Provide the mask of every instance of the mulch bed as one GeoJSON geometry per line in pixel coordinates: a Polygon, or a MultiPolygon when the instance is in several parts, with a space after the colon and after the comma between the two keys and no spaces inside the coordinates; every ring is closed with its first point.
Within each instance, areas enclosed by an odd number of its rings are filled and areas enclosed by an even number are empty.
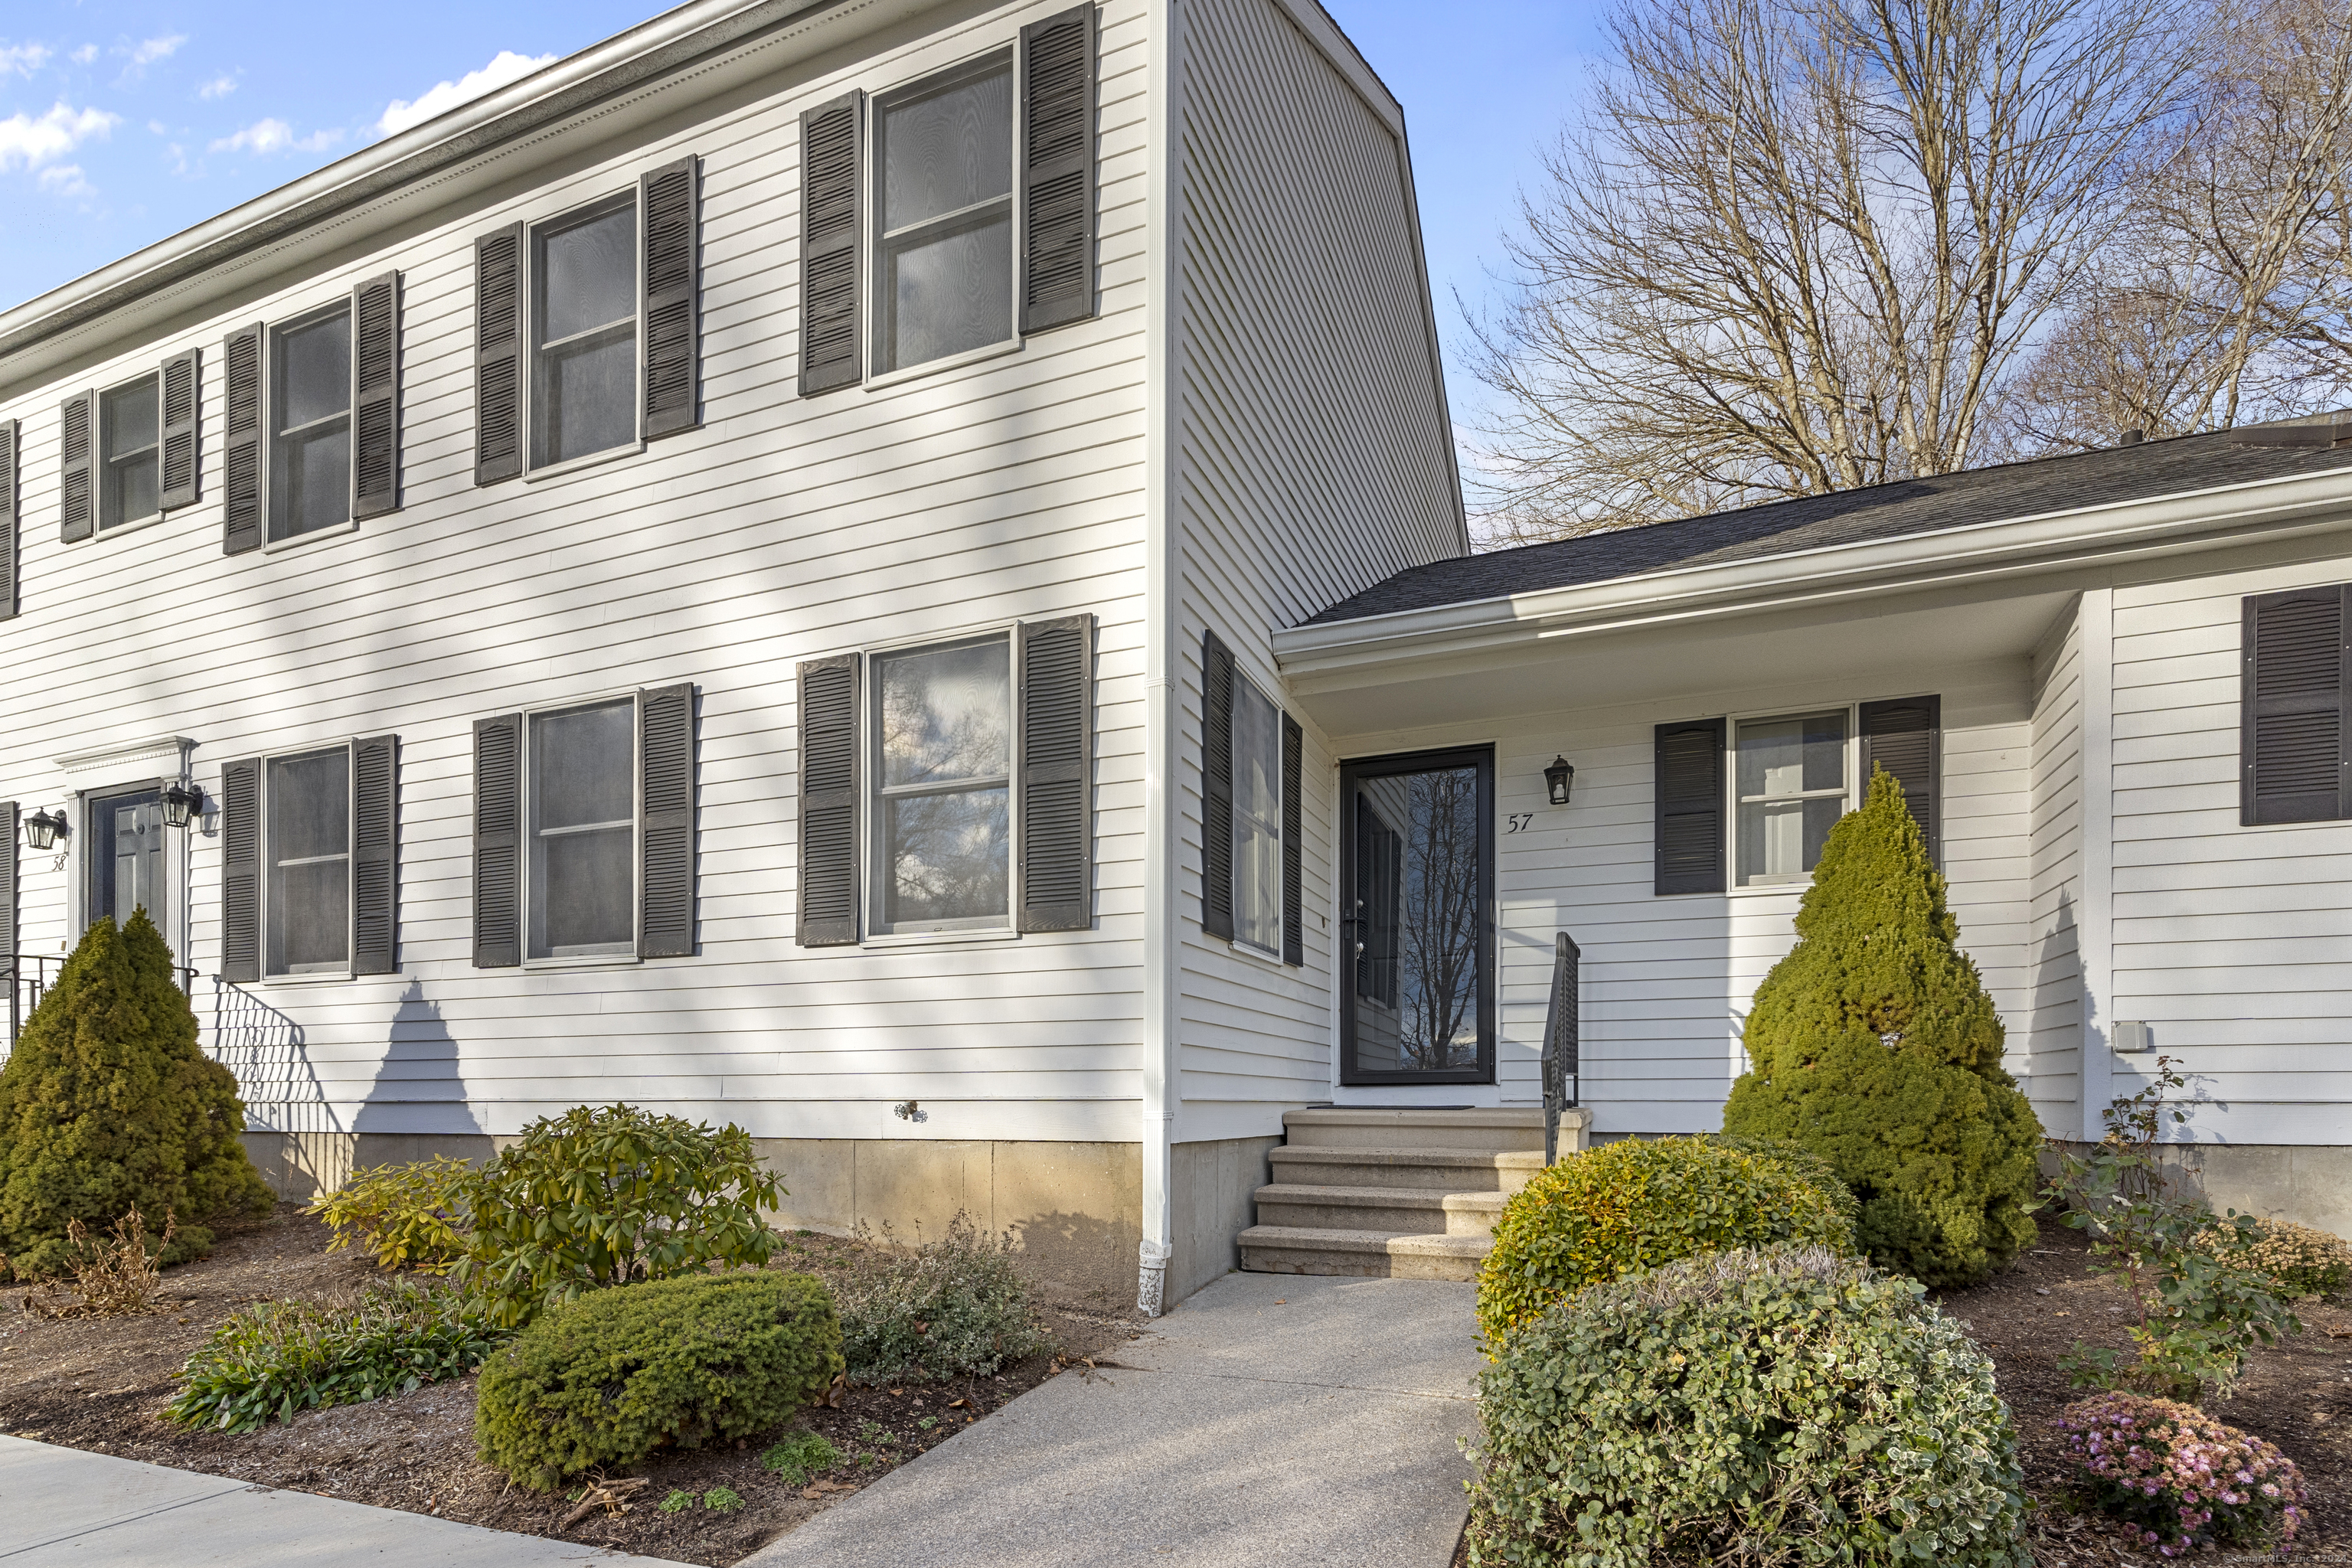
{"type": "MultiPolygon", "coordinates": [[[[325,1251],[329,1234],[317,1221],[284,1205],[268,1222],[226,1234],[209,1258],[165,1271],[162,1311],[115,1320],[36,1320],[20,1311],[21,1288],[0,1288],[0,1433],[503,1530],[722,1568],[1053,1375],[1065,1364],[1134,1337],[1136,1326],[1096,1300],[1058,1300],[1050,1283],[1041,1290],[1059,1348],[988,1377],[845,1390],[836,1408],[812,1408],[797,1427],[730,1448],[662,1453],[634,1471],[650,1483],[627,1495],[625,1513],[595,1509],[566,1529],[573,1495],[526,1493],[475,1458],[473,1378],[450,1381],[394,1398],[306,1413],[248,1436],[183,1431],[159,1419],[184,1360],[237,1304],[270,1298],[343,1297],[379,1273],[366,1259],[325,1251]],[[824,1434],[845,1459],[808,1486],[791,1486],[759,1462],[768,1444],[797,1428],[824,1434]],[[658,1505],[676,1492],[699,1497],[716,1489],[735,1492],[744,1502],[728,1512],[693,1506],[665,1513],[658,1505]]],[[[800,1233],[782,1262],[822,1274],[847,1264],[856,1243],[800,1233]]]]}

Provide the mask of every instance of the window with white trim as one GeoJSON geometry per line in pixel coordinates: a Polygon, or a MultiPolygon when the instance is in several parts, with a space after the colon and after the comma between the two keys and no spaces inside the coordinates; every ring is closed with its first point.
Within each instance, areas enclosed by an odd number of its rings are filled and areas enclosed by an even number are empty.
{"type": "Polygon", "coordinates": [[[1002,634],[874,656],[873,701],[872,929],[878,933],[1007,928],[1010,922],[1013,702],[1010,635],[1002,634]]]}
{"type": "Polygon", "coordinates": [[[1830,830],[1849,807],[1853,783],[1849,742],[1853,729],[1849,708],[1740,720],[1734,724],[1734,861],[1738,887],[1801,883],[1810,879],[1830,830]]]}
{"type": "Polygon", "coordinates": [[[1013,54],[1007,49],[876,100],[873,365],[879,374],[1010,341],[1014,331],[1014,77],[1013,54]]]}
{"type": "Polygon", "coordinates": [[[528,716],[524,795],[527,804],[528,868],[524,881],[526,956],[531,960],[633,954],[636,953],[637,700],[632,696],[528,716]]]}
{"type": "Polygon", "coordinates": [[[530,466],[540,468],[636,443],[638,437],[638,352],[639,313],[637,206],[635,191],[534,226],[530,237],[530,466]]]}
{"type": "Polygon", "coordinates": [[[128,384],[100,394],[100,461],[99,525],[102,530],[146,521],[160,514],[160,425],[157,376],[152,372],[128,384]]]}
{"type": "Polygon", "coordinates": [[[1280,708],[1237,671],[1233,680],[1233,807],[1232,812],[1234,941],[1278,960],[1282,954],[1285,898],[1283,845],[1283,732],[1280,708]]]}
{"type": "Polygon", "coordinates": [[[264,780],[264,880],[265,973],[272,977],[348,973],[352,967],[352,760],[347,744],[268,761],[264,780]]]}
{"type": "Polygon", "coordinates": [[[349,523],[352,515],[351,453],[352,350],[350,301],[345,299],[322,310],[269,329],[269,484],[267,514],[269,539],[276,542],[349,523]]]}

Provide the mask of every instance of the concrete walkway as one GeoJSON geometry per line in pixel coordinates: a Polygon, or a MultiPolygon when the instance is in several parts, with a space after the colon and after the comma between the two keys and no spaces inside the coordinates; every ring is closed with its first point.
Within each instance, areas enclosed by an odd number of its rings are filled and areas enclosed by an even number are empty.
{"type": "Polygon", "coordinates": [[[1470,1473],[1455,1442],[1475,1428],[1475,1285],[1455,1282],[1232,1274],[1192,1296],[1138,1340],[1108,1353],[1121,1365],[1090,1376],[1067,1371],[747,1558],[738,1568],[1226,1568],[1286,1563],[1329,1568],[1446,1568],[1467,1508],[1462,1484],[1470,1473]]]}
{"type": "Polygon", "coordinates": [[[402,1568],[552,1568],[558,1564],[639,1564],[653,1568],[679,1568],[663,1561],[498,1531],[5,1436],[0,1436],[0,1568],[278,1568],[395,1563],[402,1568]]]}

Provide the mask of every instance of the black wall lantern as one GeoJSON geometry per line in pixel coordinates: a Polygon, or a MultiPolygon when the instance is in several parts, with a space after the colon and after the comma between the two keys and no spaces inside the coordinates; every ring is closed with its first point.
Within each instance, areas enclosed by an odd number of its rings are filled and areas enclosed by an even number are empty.
{"type": "Polygon", "coordinates": [[[193,785],[175,782],[165,788],[161,794],[161,804],[165,826],[173,828],[185,828],[189,823],[192,810],[200,809],[203,797],[201,790],[193,785]]]}
{"type": "Polygon", "coordinates": [[[1562,805],[1570,803],[1574,767],[1565,760],[1564,755],[1556,755],[1555,761],[1544,770],[1550,805],[1562,805]]]}
{"type": "Polygon", "coordinates": [[[37,812],[25,819],[27,845],[35,851],[53,848],[58,838],[68,834],[68,820],[61,808],[53,815],[37,812]]]}

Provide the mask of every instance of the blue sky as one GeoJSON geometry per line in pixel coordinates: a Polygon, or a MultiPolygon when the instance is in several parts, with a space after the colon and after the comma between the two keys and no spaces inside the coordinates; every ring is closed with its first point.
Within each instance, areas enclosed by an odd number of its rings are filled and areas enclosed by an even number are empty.
{"type": "MultiPolygon", "coordinates": [[[[0,308],[23,301],[321,165],[467,95],[466,86],[497,82],[625,29],[656,13],[646,0],[407,0],[387,6],[248,0],[226,6],[187,0],[7,0],[0,25],[0,308]]],[[[1325,0],[1407,109],[1432,277],[1449,343],[1460,334],[1450,291],[1483,297],[1517,191],[1583,80],[1583,51],[1594,46],[1598,7],[1501,0],[1465,15],[1420,0],[1325,0]]],[[[1449,356],[1457,419],[1472,413],[1478,399],[1449,356]]]]}

